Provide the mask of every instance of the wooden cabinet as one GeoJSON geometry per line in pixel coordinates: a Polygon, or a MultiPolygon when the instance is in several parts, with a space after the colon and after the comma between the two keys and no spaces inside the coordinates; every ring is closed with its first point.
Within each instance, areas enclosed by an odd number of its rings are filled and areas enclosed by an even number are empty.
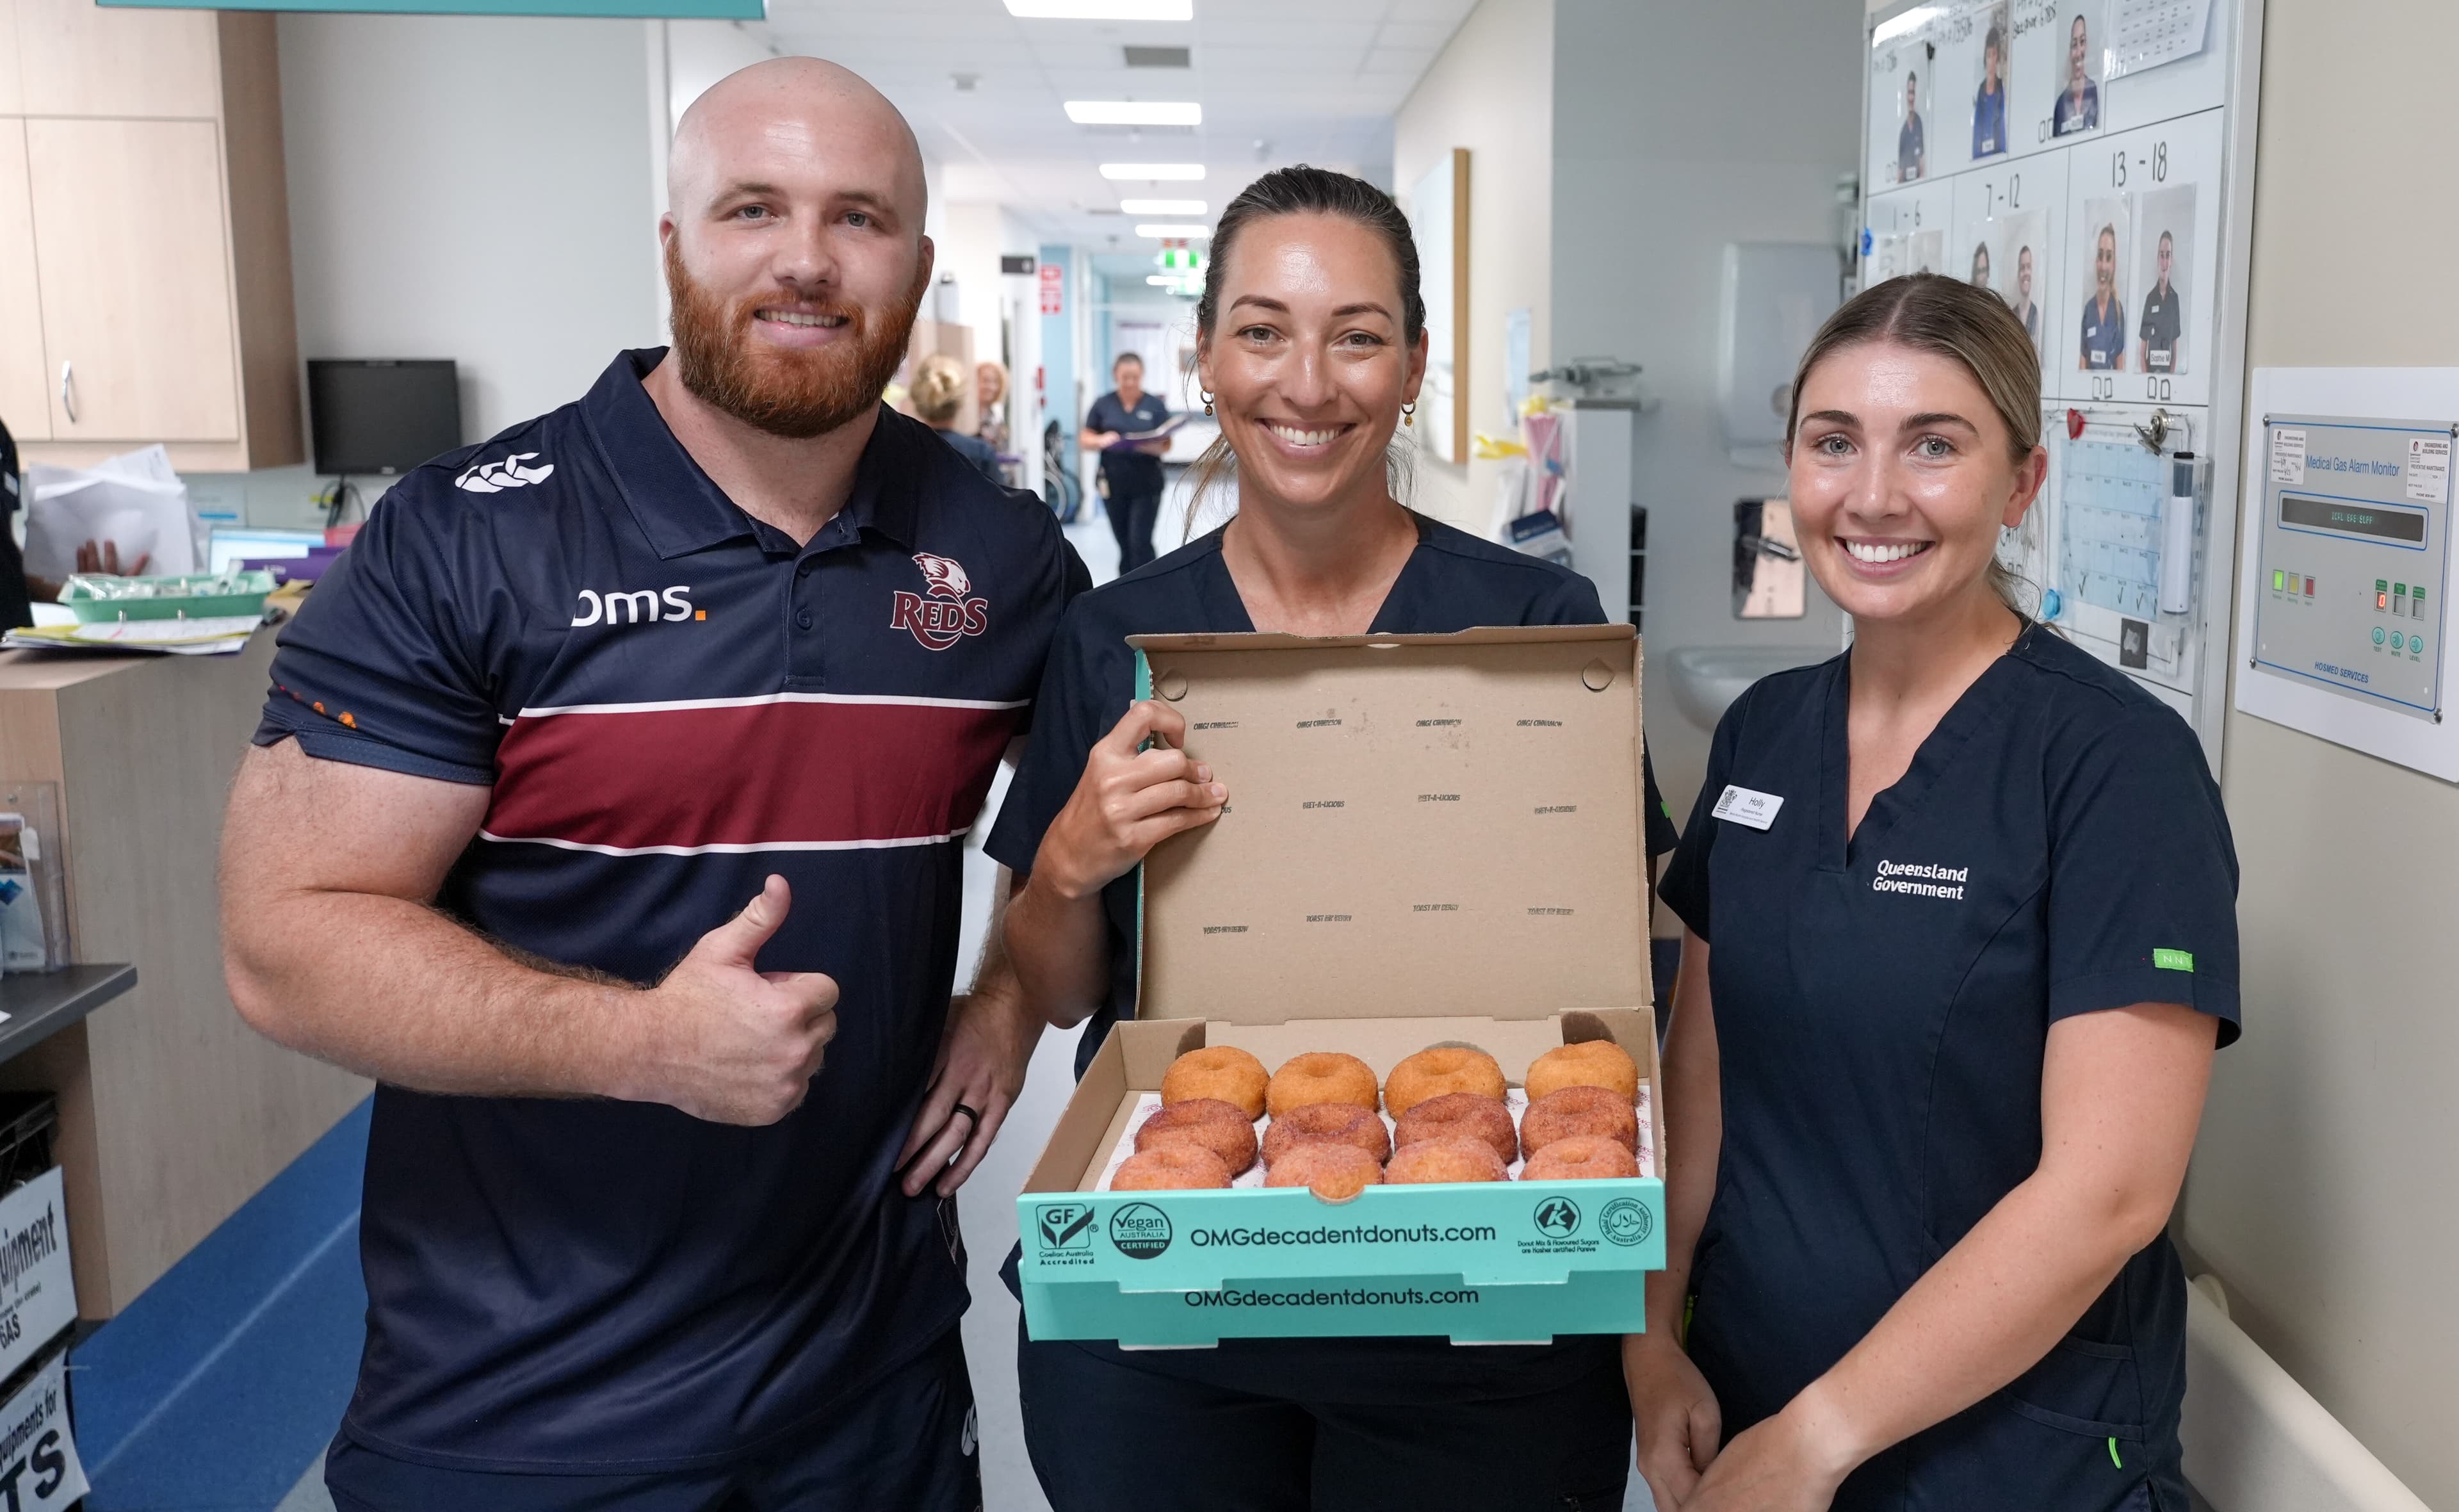
{"type": "Polygon", "coordinates": [[[90,0],[0,0],[0,102],[14,102],[15,115],[0,115],[0,409],[31,461],[80,465],[145,443],[163,442],[181,471],[240,471],[304,459],[272,15],[99,8],[90,0]]]}
{"type": "Polygon", "coordinates": [[[33,239],[24,121],[0,116],[0,415],[21,444],[46,440],[51,435],[49,396],[33,239]]]}
{"type": "Polygon", "coordinates": [[[23,113],[32,116],[216,118],[222,109],[216,12],[102,7],[90,0],[14,0],[20,76],[16,84],[23,113]]]}
{"type": "Polygon", "coordinates": [[[53,441],[238,443],[242,432],[219,141],[213,121],[32,118],[25,122],[48,376],[52,377],[51,434],[53,441]]]}

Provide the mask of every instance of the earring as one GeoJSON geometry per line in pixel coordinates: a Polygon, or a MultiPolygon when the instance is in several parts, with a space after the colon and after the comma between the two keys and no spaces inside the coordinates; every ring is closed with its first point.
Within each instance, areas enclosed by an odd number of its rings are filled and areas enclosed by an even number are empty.
{"type": "Polygon", "coordinates": [[[1213,395],[1208,392],[1202,392],[1201,396],[1204,406],[1204,412],[1209,417],[1214,414],[1213,395]]]}
{"type": "Polygon", "coordinates": [[[1414,417],[1417,406],[1413,403],[1401,406],[1405,426],[1414,428],[1414,417]]]}

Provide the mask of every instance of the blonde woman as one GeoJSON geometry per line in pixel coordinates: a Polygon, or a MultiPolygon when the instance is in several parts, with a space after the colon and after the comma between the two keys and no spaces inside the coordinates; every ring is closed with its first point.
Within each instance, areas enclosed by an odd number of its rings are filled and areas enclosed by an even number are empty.
{"type": "Polygon", "coordinates": [[[2020,525],[2046,475],[2037,358],[2006,304],[1960,280],[1917,275],[1876,285],[1832,316],[1800,365],[1789,445],[1792,501],[1804,560],[1857,628],[1848,653],[1751,687],[1719,723],[1699,801],[1661,890],[1687,928],[1664,1060],[1669,1155],[1668,1270],[1650,1278],[1649,1332],[1625,1343],[1641,1466],[1661,1506],[1691,1512],[1892,1512],[1948,1507],[2145,1512],[2187,1506],[2177,1434],[2184,1373],[2185,1280],[2164,1231],[2194,1142],[2216,1047],[2238,1036],[2237,862],[2219,795],[2192,729],[2144,688],[2022,614],[1995,555],[2001,529],[2020,525]]]}
{"type": "Polygon", "coordinates": [[[916,416],[937,432],[939,438],[991,480],[1003,483],[1005,479],[991,447],[976,436],[964,434],[954,428],[964,402],[968,377],[958,361],[943,354],[934,354],[921,360],[910,395],[916,416]]]}

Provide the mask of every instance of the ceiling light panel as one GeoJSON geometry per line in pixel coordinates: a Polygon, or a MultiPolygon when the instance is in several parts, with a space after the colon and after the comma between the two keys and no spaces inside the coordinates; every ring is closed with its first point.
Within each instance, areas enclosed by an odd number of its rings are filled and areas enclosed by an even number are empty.
{"type": "Polygon", "coordinates": [[[1206,176],[1205,165],[1198,163],[1152,163],[1110,162],[1098,165],[1101,176],[1113,180],[1141,181],[1201,181],[1206,176]]]}
{"type": "Polygon", "coordinates": [[[1145,101],[1103,101],[1070,100],[1063,105],[1070,121],[1082,125],[1166,126],[1192,127],[1202,124],[1202,108],[1197,102],[1145,101]]]}
{"type": "Polygon", "coordinates": [[[1193,17],[1192,0],[1004,0],[1008,13],[1019,18],[1159,21],[1190,21],[1193,17]]]}
{"type": "Polygon", "coordinates": [[[1122,213],[1132,216],[1172,217],[1177,216],[1202,216],[1208,212],[1207,200],[1198,200],[1161,199],[1122,199],[1119,208],[1122,213]]]}

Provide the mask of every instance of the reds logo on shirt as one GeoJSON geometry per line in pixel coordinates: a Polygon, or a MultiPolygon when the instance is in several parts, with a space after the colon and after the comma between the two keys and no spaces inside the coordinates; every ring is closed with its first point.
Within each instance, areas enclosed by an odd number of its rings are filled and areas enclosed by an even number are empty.
{"type": "Polygon", "coordinates": [[[951,558],[925,553],[912,557],[924,576],[927,596],[900,590],[893,595],[891,628],[908,629],[925,649],[943,650],[955,645],[961,637],[984,633],[988,623],[988,599],[971,595],[971,578],[960,564],[951,558]]]}

